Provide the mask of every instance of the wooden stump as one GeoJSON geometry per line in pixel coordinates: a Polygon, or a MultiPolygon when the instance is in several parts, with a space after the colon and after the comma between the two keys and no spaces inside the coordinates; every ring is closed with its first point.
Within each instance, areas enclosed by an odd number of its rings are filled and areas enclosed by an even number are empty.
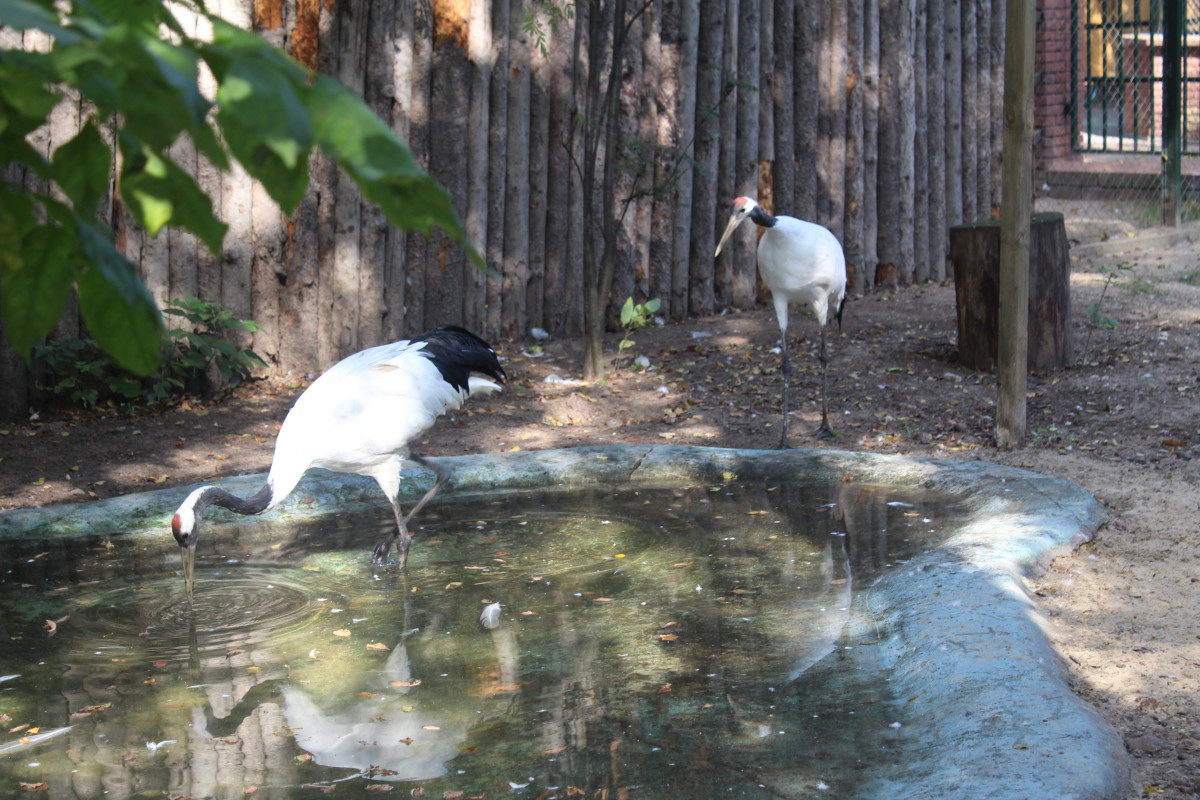
{"type": "MultiPolygon", "coordinates": [[[[956,288],[959,350],[963,365],[982,370],[995,370],[998,351],[1000,220],[986,220],[951,227],[949,233],[950,256],[956,288]]],[[[1059,213],[1038,212],[1031,218],[1027,365],[1030,371],[1045,371],[1069,365],[1073,357],[1071,333],[1070,264],[1063,215],[1059,213]]]]}

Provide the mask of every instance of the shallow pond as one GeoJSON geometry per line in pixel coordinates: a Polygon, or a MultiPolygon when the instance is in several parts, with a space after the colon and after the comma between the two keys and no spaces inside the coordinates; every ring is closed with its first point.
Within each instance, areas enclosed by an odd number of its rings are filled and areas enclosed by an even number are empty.
{"type": "Polygon", "coordinates": [[[461,797],[690,797],[848,795],[864,765],[893,759],[902,733],[895,720],[906,699],[890,697],[868,654],[881,638],[861,600],[875,579],[932,546],[953,524],[953,502],[916,488],[839,482],[738,484],[671,489],[584,488],[568,492],[514,491],[438,500],[418,519],[408,574],[369,568],[371,546],[390,531],[390,519],[376,513],[298,520],[287,536],[266,536],[253,519],[201,533],[194,603],[184,596],[177,549],[164,527],[161,547],[117,535],[0,542],[0,725],[0,797],[43,786],[55,797],[187,796],[191,797],[294,796],[302,786],[343,796],[392,790],[461,797]]]}

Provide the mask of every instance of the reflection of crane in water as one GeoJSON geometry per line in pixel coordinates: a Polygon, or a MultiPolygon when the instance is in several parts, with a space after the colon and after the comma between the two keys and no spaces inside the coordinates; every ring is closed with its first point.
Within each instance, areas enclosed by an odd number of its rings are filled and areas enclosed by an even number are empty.
{"type": "MultiPolygon", "coordinates": [[[[507,700],[490,680],[477,691],[431,696],[419,688],[407,646],[403,640],[392,649],[380,670],[370,673],[356,695],[349,686],[337,686],[338,703],[321,702],[294,681],[283,679],[267,680],[252,687],[226,716],[218,719],[210,708],[193,710],[192,735],[203,740],[232,736],[250,716],[266,704],[279,705],[297,746],[309,754],[315,763],[328,767],[355,769],[380,781],[423,780],[445,776],[448,762],[458,756],[472,729],[506,708],[507,700]]],[[[489,631],[498,664],[496,683],[501,687],[516,684],[518,649],[514,632],[502,625],[489,631]]]]}

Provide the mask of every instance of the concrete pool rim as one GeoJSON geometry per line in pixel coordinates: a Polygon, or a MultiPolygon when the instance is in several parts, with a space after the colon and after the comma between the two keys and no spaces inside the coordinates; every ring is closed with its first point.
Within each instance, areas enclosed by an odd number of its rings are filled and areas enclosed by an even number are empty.
{"type": "MultiPolygon", "coordinates": [[[[628,445],[436,458],[455,474],[440,502],[457,493],[605,485],[689,485],[756,481],[849,479],[866,482],[915,486],[950,493],[969,505],[968,518],[944,544],[883,577],[870,591],[871,612],[886,635],[871,656],[888,664],[891,696],[906,698],[897,713],[905,743],[905,763],[875,770],[860,783],[862,797],[1033,797],[1123,798],[1129,785],[1128,755],[1117,733],[1067,687],[1059,658],[1047,641],[1023,579],[1042,572],[1053,558],[1091,539],[1106,517],[1103,508],[1088,492],[1066,481],[1020,469],[985,463],[823,450],[757,451],[663,445],[628,445]]],[[[193,487],[181,487],[79,505],[0,512],[0,538],[114,532],[155,542],[169,541],[168,523],[171,513],[193,487]]],[[[279,508],[254,521],[267,529],[286,529],[302,518],[387,507],[373,480],[314,470],[279,508]]],[[[404,479],[405,502],[411,502],[432,483],[432,473],[411,466],[404,479]]],[[[256,474],[216,482],[237,494],[253,493],[265,478],[256,474]]],[[[206,517],[205,528],[247,520],[217,511],[206,517]]]]}

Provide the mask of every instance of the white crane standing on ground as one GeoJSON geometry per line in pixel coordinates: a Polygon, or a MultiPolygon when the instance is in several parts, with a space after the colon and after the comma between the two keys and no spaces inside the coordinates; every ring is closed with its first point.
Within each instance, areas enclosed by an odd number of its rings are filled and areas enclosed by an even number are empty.
{"type": "Polygon", "coordinates": [[[827,384],[828,364],[825,329],[831,308],[840,326],[846,286],[845,256],[837,238],[825,227],[784,215],[770,216],[751,197],[737,197],[734,202],[731,217],[713,256],[718,256],[724,244],[741,222],[748,218],[764,229],[757,251],[757,264],[764,283],[771,292],[782,338],[782,369],[784,381],[782,435],[779,448],[787,448],[790,368],[787,343],[788,309],[790,303],[799,303],[811,310],[820,325],[820,345],[819,358],[822,365],[822,417],[820,425],[812,434],[820,439],[834,435],[828,423],[827,402],[827,384]]]}
{"type": "Polygon", "coordinates": [[[492,347],[475,335],[458,327],[441,327],[411,339],[370,348],[347,357],[325,372],[303,392],[285,418],[277,438],[272,463],[265,485],[255,495],[244,499],[216,486],[199,487],[189,495],[172,518],[172,532],[182,551],[185,584],[189,597],[193,592],[194,558],[201,517],[208,506],[217,505],[243,515],[260,514],[277,506],[293,489],[307,470],[314,467],[374,477],[392,505],[397,525],[397,531],[375,546],[373,564],[385,564],[393,542],[397,544],[400,568],[405,569],[411,538],[406,522],[437,493],[450,477],[448,469],[418,457],[412,459],[436,472],[437,481],[405,518],[398,503],[401,462],[408,453],[409,442],[431,427],[438,416],[458,408],[470,396],[501,391],[499,384],[471,374],[476,371],[503,383],[507,378],[492,347]]]}

